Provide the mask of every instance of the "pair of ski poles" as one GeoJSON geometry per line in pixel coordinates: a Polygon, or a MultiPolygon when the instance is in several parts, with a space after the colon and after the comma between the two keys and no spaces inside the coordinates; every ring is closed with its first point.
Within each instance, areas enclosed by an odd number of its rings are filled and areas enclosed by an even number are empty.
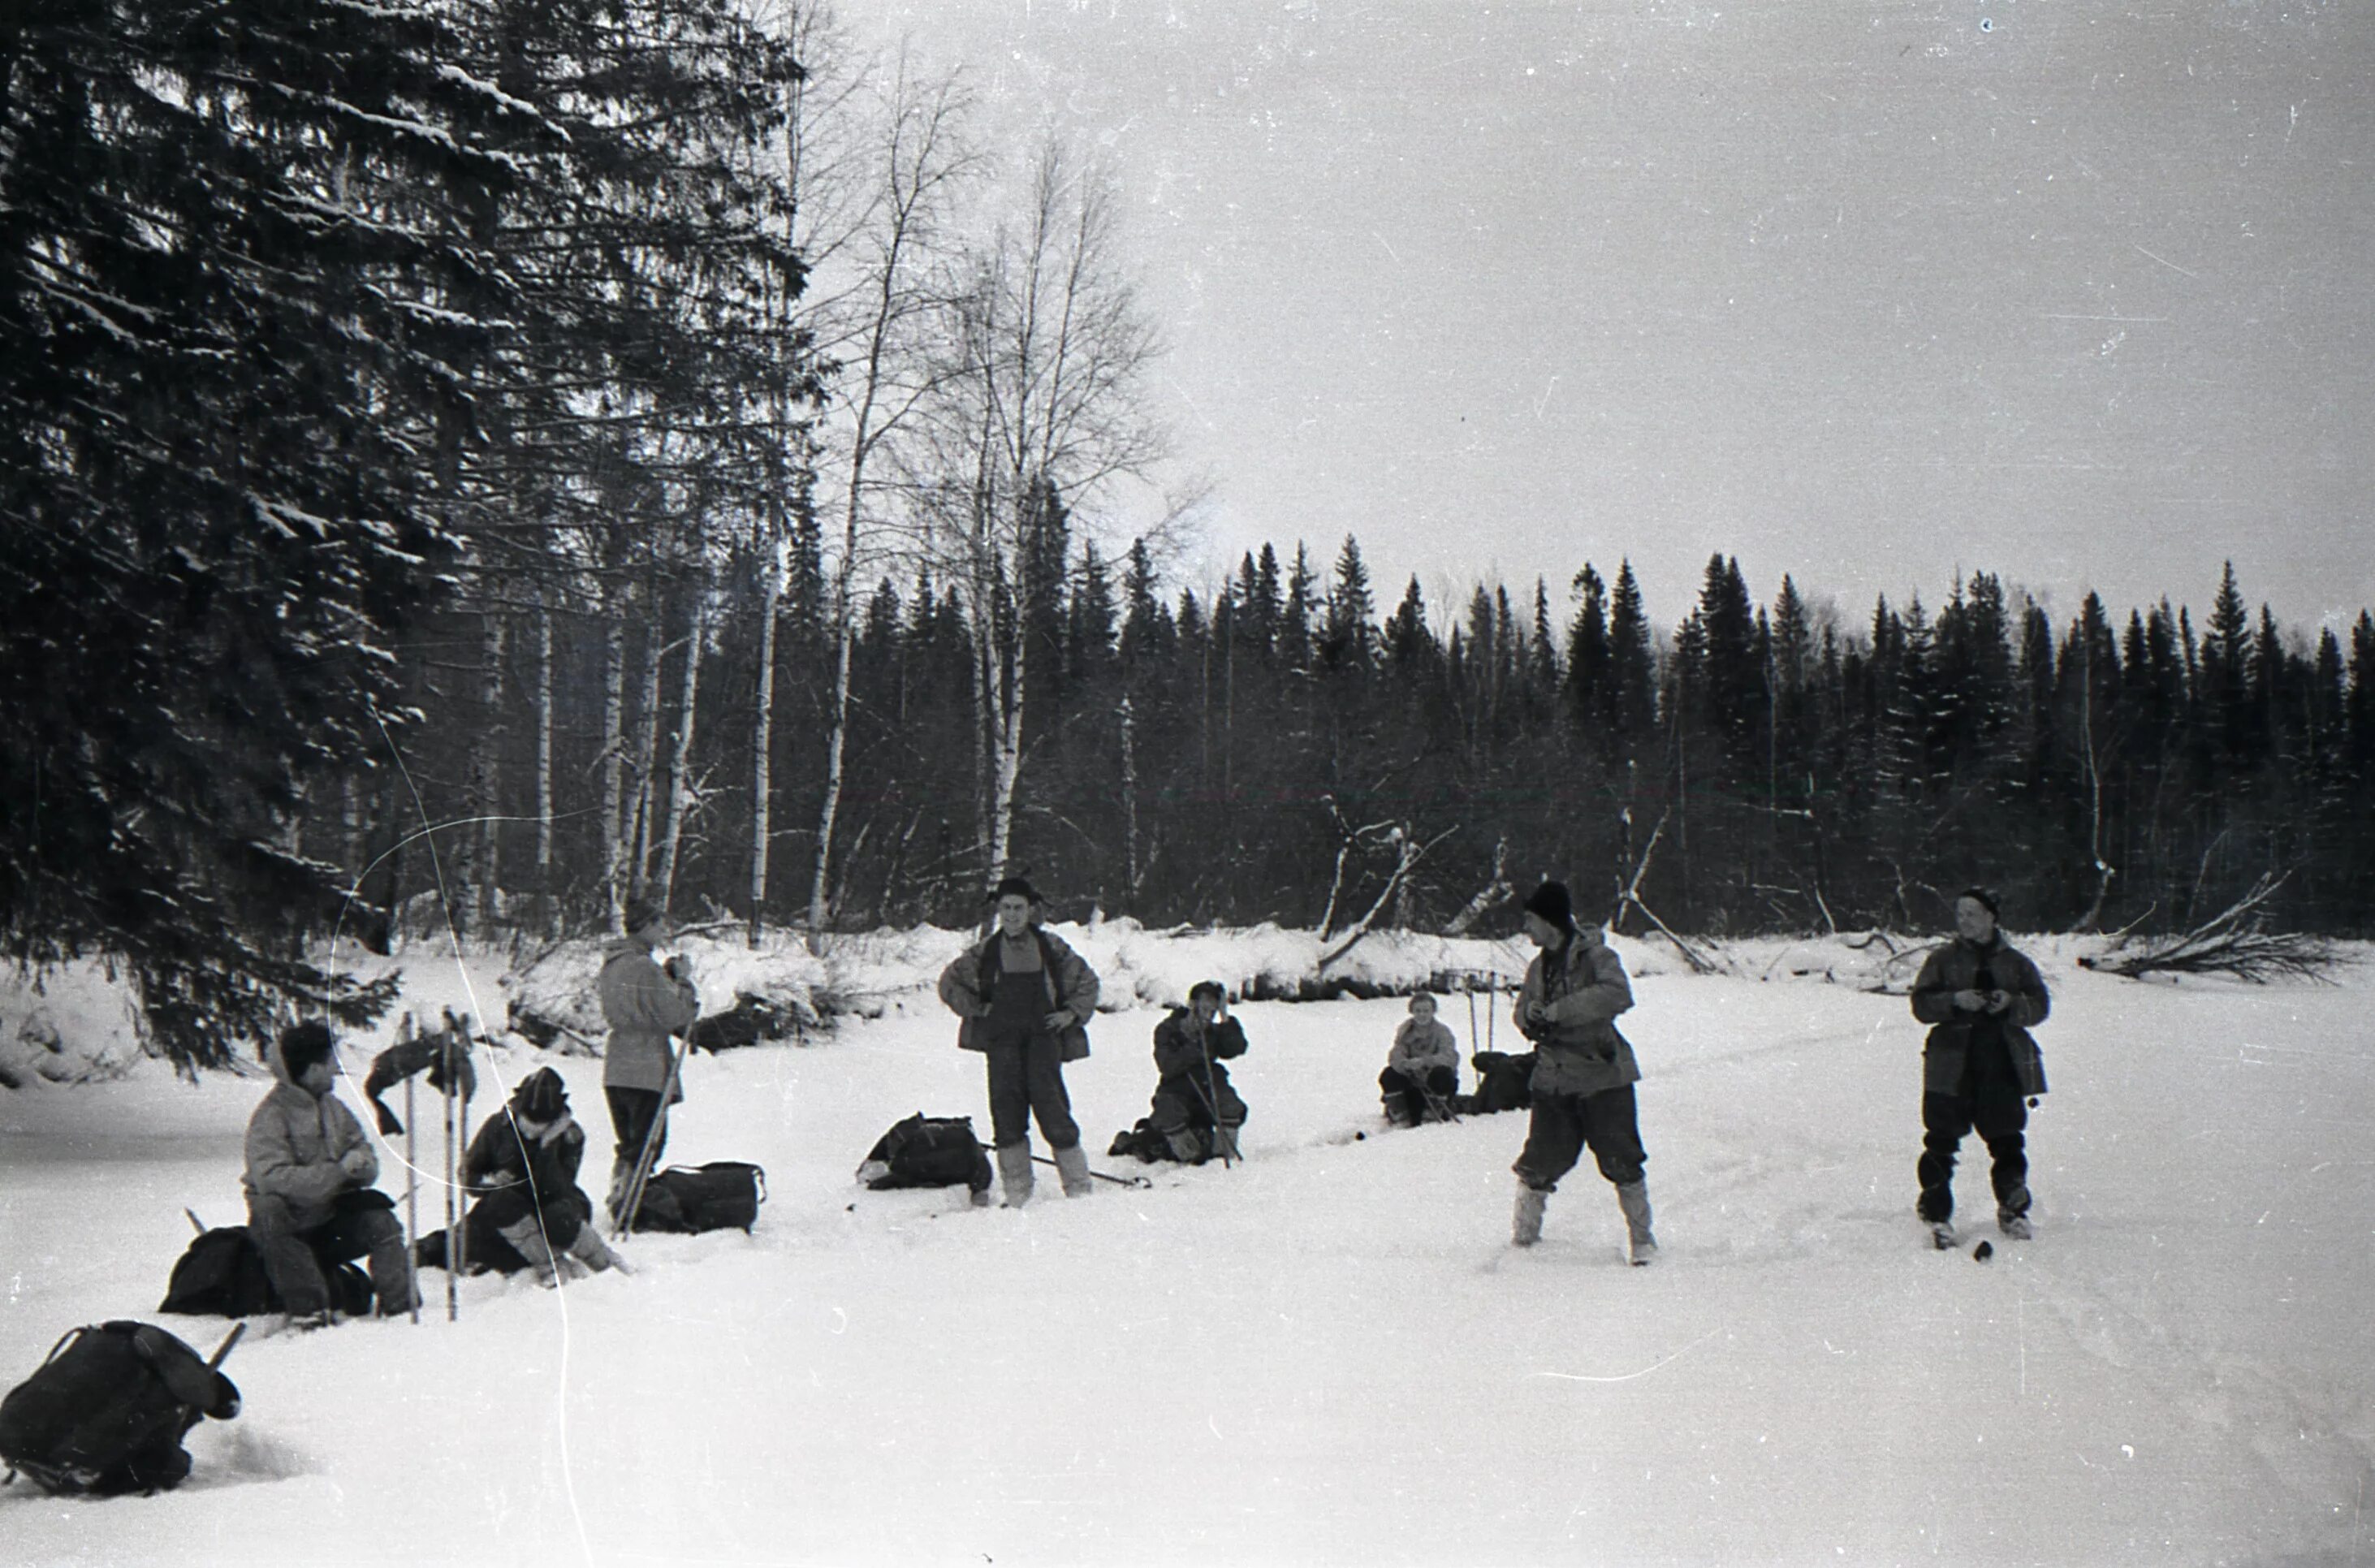
{"type": "Polygon", "coordinates": [[[675,1095],[689,1042],[679,1037],[671,1055],[669,1068],[629,1182],[613,1214],[613,1235],[622,1235],[631,1231],[646,1189],[658,1149],[665,1136],[665,1126],[670,1102],[675,1095]]]}

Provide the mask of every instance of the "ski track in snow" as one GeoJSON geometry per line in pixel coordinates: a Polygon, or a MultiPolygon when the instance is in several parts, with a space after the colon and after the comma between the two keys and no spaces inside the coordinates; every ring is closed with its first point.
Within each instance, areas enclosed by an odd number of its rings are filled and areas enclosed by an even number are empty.
{"type": "MultiPolygon", "coordinates": [[[[1642,974],[1625,1027],[1645,1068],[1639,1101],[1661,1253],[1652,1268],[1625,1266],[1621,1217],[1589,1158],[1559,1185],[1537,1247],[1506,1244],[1522,1113],[1388,1130],[1375,1105],[1399,1001],[1242,1006],[1253,1049],[1232,1071],[1251,1109],[1244,1163],[1186,1168],[1102,1154],[1146,1108],[1153,1008],[1100,1016],[1094,1055],[1067,1072],[1094,1166],[1153,1184],[1067,1202],[1044,1167],[1028,1208],[973,1210],[963,1190],[866,1193],[850,1174],[880,1130],[913,1110],[985,1116],[978,1069],[925,995],[805,1048],[764,1047],[695,1061],[669,1159],[755,1158],[771,1193],[754,1235],[638,1236],[621,1244],[638,1269],[546,1292],[523,1280],[462,1280],[460,1323],[443,1322],[443,1276],[426,1274],[423,1320],[247,1338],[230,1362],[248,1409],[192,1434],[196,1475],[171,1497],[94,1504],[0,1491],[0,1555],[33,1563],[230,1562],[336,1551],[354,1562],[2062,1562],[2375,1561],[2364,1496],[2375,1456],[2375,1272],[2365,970],[2330,987],[2144,986],[2079,971],[2040,945],[2056,1010],[2039,1033],[2054,1087],[2030,1122],[2036,1239],[1994,1234],[1981,1145],[1967,1139],[1957,1178],[1962,1249],[1934,1253],[1911,1212],[1921,1035],[1901,999],[1806,980],[1642,974]]],[[[0,1095],[0,1373],[16,1380],[74,1323],[152,1314],[194,1207],[213,1224],[238,1219],[238,1138],[263,1080],[222,1076],[192,1089],[147,1063],[122,1082],[0,1095]]],[[[407,1008],[497,997],[496,963],[421,958],[407,972],[407,1008]]],[[[602,1162],[598,1062],[570,1056],[560,1067],[602,1162]]],[[[162,1319],[204,1350],[223,1324],[162,1319]]],[[[443,1194],[423,1188],[422,1226],[443,1224],[443,1194]]],[[[539,1056],[490,1062],[512,1082],[539,1056]]]]}

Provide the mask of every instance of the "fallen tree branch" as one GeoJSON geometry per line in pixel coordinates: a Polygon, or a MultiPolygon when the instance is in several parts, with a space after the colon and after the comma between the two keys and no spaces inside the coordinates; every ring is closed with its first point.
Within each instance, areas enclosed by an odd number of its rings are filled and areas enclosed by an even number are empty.
{"type": "Polygon", "coordinates": [[[2332,943],[2304,934],[2268,930],[2268,902],[2289,874],[2263,874],[2250,890],[2218,914],[2180,935],[2154,941],[2131,950],[2079,957],[2079,965],[2135,979],[2153,973],[2228,973],[2256,984],[2281,978],[2327,980],[2338,959],[2332,943]]]}
{"type": "Polygon", "coordinates": [[[1637,908],[1648,921],[1674,946],[1695,973],[1707,974],[1722,973],[1722,965],[1703,954],[1689,942],[1674,932],[1641,900],[1638,890],[1669,814],[1661,813],[1618,902],[1617,914],[1621,915],[1625,907],[1637,908]]]}

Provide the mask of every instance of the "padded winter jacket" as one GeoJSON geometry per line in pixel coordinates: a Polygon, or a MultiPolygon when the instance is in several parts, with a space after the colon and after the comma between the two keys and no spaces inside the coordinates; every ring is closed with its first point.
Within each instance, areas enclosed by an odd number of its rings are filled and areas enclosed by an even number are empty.
{"type": "MultiPolygon", "coordinates": [[[[603,1080],[606,1088],[626,1088],[657,1093],[667,1087],[671,1053],[670,1037],[689,1030],[698,1014],[698,994],[691,982],[670,979],[644,946],[631,937],[620,937],[608,948],[597,986],[609,1030],[603,1080]]],[[[674,1098],[683,1098],[680,1083],[674,1098]]]]}
{"type": "MultiPolygon", "coordinates": [[[[939,975],[938,996],[962,1020],[958,1043],[965,1050],[985,1051],[987,1043],[976,1023],[989,1015],[999,967],[993,953],[1003,936],[996,930],[951,961],[939,975]]],[[[1032,929],[1041,948],[1041,976],[1048,995],[1048,1011],[1069,1012],[1076,1026],[1084,1026],[1093,1014],[1101,984],[1093,971],[1060,938],[1034,925],[1032,929]]],[[[1077,1060],[1090,1054],[1084,1027],[1065,1030],[1062,1060],[1077,1060]]]]}
{"type": "Polygon", "coordinates": [[[1634,1005],[1622,962],[1595,928],[1575,931],[1563,947],[1542,949],[1530,965],[1515,1007],[1516,1026],[1536,1047],[1537,1060],[1530,1083],[1532,1094],[1593,1094],[1636,1082],[1641,1077],[1628,1043],[1612,1020],[1634,1005]],[[1550,1016],[1546,1024],[1529,1020],[1530,1005],[1542,1001],[1550,1016]]]}
{"type": "Polygon", "coordinates": [[[330,1091],[318,1098],[286,1078],[277,1047],[271,1054],[278,1083],[252,1114],[246,1132],[242,1186],[251,1202],[259,1193],[278,1197],[289,1204],[294,1227],[304,1231],[329,1222],[337,1196],[349,1188],[373,1185],[379,1173],[376,1153],[356,1116],[330,1091]],[[347,1153],[360,1149],[365,1156],[360,1179],[349,1175],[341,1163],[347,1153]]]}
{"type": "Polygon", "coordinates": [[[464,1186],[474,1197],[528,1182],[538,1203],[547,1203],[575,1187],[586,1141],[583,1128],[566,1113],[538,1136],[526,1138],[509,1110],[502,1110],[487,1118],[467,1149],[461,1174],[464,1186]]]}
{"type": "Polygon", "coordinates": [[[1451,1030],[1437,1018],[1422,1025],[1416,1018],[1406,1018],[1398,1028],[1387,1066],[1413,1080],[1422,1080],[1432,1068],[1444,1067],[1458,1073],[1459,1056],[1457,1040],[1451,1030]]]}
{"type": "Polygon", "coordinates": [[[1164,1079],[1182,1075],[1199,1082],[1206,1063],[1236,1058],[1246,1054],[1248,1043],[1240,1024],[1235,1018],[1222,1018],[1202,1031],[1198,1028],[1192,1008],[1176,1008],[1154,1028],[1152,1041],[1153,1054],[1160,1076],[1164,1079]]]}
{"type": "Polygon", "coordinates": [[[2015,1076],[2024,1096],[2042,1095],[2048,1090],[2039,1050],[2028,1030],[2050,1015],[2050,994],[2035,964],[1996,935],[1981,949],[1958,937],[1931,953],[1918,975],[1910,997],[1914,1016],[1932,1025],[1924,1045],[1924,1092],[1959,1093],[1973,1025],[1980,1016],[1956,1009],[1952,998],[1956,992],[1974,988],[1982,963],[1989,967],[1996,987],[2010,994],[2009,1006],[1995,1020],[2003,1028],[2015,1076]]]}

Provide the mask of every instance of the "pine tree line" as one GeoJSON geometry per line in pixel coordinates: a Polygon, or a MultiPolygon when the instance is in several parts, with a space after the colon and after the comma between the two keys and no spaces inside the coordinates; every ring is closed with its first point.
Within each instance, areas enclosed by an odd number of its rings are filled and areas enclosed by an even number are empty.
{"type": "MultiPolygon", "coordinates": [[[[1266,546],[1215,591],[1166,590],[1144,542],[1110,562],[1048,494],[1022,557],[1034,699],[1024,716],[1010,854],[993,857],[994,750],[971,597],[928,563],[880,582],[857,619],[841,838],[833,853],[827,927],[969,922],[996,867],[1023,867],[1071,913],[1130,914],[1152,924],[1274,922],[1349,936],[1371,922],[1462,930],[1539,875],[1566,877],[1584,906],[1639,930],[1645,911],[1689,933],[1931,927],[1967,881],[1996,884],[2025,925],[2176,928],[2222,907],[2266,869],[2289,870],[2283,918],[2323,932],[2366,930],[2375,831],[2359,802],[2375,780],[2375,619],[2294,646],[2265,607],[2251,615],[2230,568],[2202,626],[2165,600],[2117,622],[2091,594],[2066,625],[1984,572],[1959,582],[1934,614],[1917,597],[1846,626],[1787,577],[1770,605],[1754,603],[1736,559],[1712,558],[1689,616],[1660,636],[1630,565],[1580,568],[1565,595],[1480,584],[1456,616],[1432,611],[1416,579],[1382,617],[1354,538],[1323,573],[1300,546],[1287,566],[1266,546]]],[[[414,649],[426,795],[457,799],[492,738],[507,815],[494,867],[504,909],[540,892],[571,927],[600,924],[599,823],[587,789],[603,730],[598,667],[610,629],[585,616],[558,624],[551,664],[507,658],[490,688],[473,653],[524,645],[453,616],[445,641],[414,649]],[[535,759],[518,736],[552,736],[557,884],[530,881],[535,759]]],[[[661,666],[633,731],[656,737],[656,774],[689,804],[668,884],[677,917],[750,921],[748,719],[759,688],[760,596],[749,588],[718,602],[695,680],[684,604],[628,632],[661,666]],[[690,690],[700,704],[681,765],[671,760],[690,690]]],[[[785,822],[759,922],[802,921],[834,632],[813,527],[799,532],[776,610],[774,820],[785,822]]],[[[665,846],[647,839],[631,875],[657,885],[665,846]]]]}

